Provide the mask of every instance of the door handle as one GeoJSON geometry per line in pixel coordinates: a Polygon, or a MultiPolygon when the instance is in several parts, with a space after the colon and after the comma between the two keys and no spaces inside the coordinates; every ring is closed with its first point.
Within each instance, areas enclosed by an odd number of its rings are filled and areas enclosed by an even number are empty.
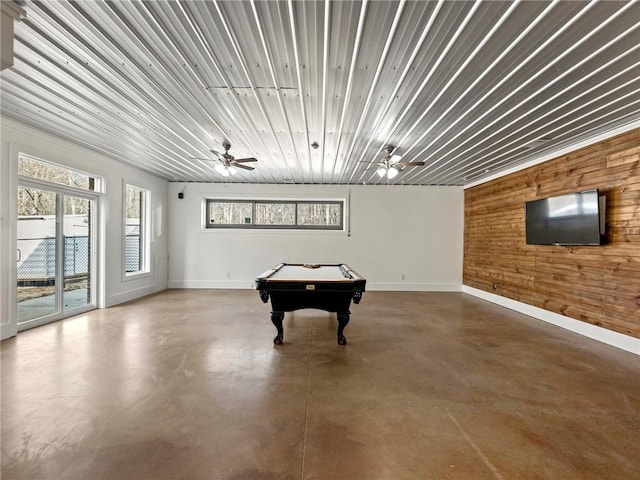
{"type": "Polygon", "coordinates": [[[21,260],[21,249],[18,248],[17,251],[17,255],[18,253],[17,260],[15,261],[20,262],[21,260]]]}

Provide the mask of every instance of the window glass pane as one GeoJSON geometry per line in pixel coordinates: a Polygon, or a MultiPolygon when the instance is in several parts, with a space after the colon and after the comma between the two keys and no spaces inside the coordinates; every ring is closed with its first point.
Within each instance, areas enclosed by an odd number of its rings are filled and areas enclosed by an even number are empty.
{"type": "Polygon", "coordinates": [[[89,175],[72,169],[51,164],[30,158],[21,156],[18,162],[18,174],[22,176],[39,179],[58,184],[86,190],[95,190],[95,179],[89,175]]]}
{"type": "Polygon", "coordinates": [[[344,224],[343,213],[344,205],[343,201],[296,201],[240,200],[242,201],[207,199],[206,204],[206,228],[245,228],[252,229],[267,228],[337,230],[342,229],[344,224]]]}
{"type": "Polygon", "coordinates": [[[63,307],[65,311],[91,304],[91,242],[91,218],[92,202],[87,199],[65,196],[64,201],[63,234],[64,245],[63,280],[63,307]]]}
{"type": "Polygon", "coordinates": [[[256,203],[256,214],[255,225],[296,225],[296,219],[295,217],[296,207],[295,203],[256,203]]]}
{"type": "Polygon", "coordinates": [[[129,273],[141,271],[145,269],[145,244],[146,240],[145,223],[145,191],[127,184],[126,189],[125,230],[125,271],[129,273]]]}
{"type": "Polygon", "coordinates": [[[246,202],[226,202],[210,201],[208,204],[208,218],[207,223],[213,225],[217,224],[224,225],[249,225],[253,223],[252,207],[252,203],[246,202]]]}
{"type": "Polygon", "coordinates": [[[341,203],[298,203],[298,225],[304,225],[327,226],[341,226],[342,222],[341,215],[341,203]]]}
{"type": "Polygon", "coordinates": [[[19,186],[18,193],[17,252],[17,311],[18,323],[53,314],[57,311],[56,275],[57,271],[57,238],[56,231],[57,209],[57,193],[34,188],[19,186]]]}

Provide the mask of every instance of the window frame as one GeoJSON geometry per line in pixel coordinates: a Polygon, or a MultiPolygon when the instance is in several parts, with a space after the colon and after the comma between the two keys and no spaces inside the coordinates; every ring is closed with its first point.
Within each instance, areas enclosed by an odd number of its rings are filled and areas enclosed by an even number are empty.
{"type": "MultiPolygon", "coordinates": [[[[90,217],[90,239],[89,248],[91,252],[89,261],[90,279],[91,286],[89,302],[85,305],[69,309],[64,306],[63,291],[57,300],[59,307],[57,313],[18,323],[16,318],[14,324],[18,332],[92,310],[96,308],[103,308],[105,295],[104,290],[105,281],[104,268],[104,216],[106,196],[105,191],[106,181],[104,177],[69,165],[62,159],[57,161],[46,159],[39,155],[28,151],[23,151],[20,146],[10,145],[9,156],[12,160],[10,167],[12,177],[16,179],[15,189],[10,202],[12,211],[16,213],[10,228],[13,232],[14,251],[17,252],[18,230],[18,219],[17,190],[21,187],[42,189],[56,192],[59,197],[59,205],[62,205],[63,199],[70,196],[87,200],[93,203],[93,213],[90,217]],[[54,182],[38,175],[32,176],[20,171],[20,164],[22,160],[32,161],[88,176],[93,188],[85,188],[60,182],[54,182]]],[[[13,282],[12,294],[9,301],[14,313],[17,312],[17,301],[15,289],[18,276],[17,262],[12,264],[11,275],[13,282]]],[[[64,241],[59,241],[59,257],[64,260],[64,241]]],[[[56,229],[56,235],[59,233],[64,236],[63,219],[56,229]]],[[[56,282],[64,291],[64,282],[56,277],[56,282]]],[[[62,269],[60,275],[64,277],[62,269]]]]}
{"type": "Polygon", "coordinates": [[[318,198],[306,199],[294,198],[296,199],[282,198],[277,199],[265,198],[204,198],[204,230],[231,230],[235,229],[242,230],[289,230],[340,231],[345,231],[346,225],[346,199],[324,199],[318,198]],[[340,209],[340,225],[302,225],[298,224],[298,208],[300,204],[304,205],[313,204],[320,204],[339,205],[340,209]],[[213,203],[239,203],[252,205],[251,224],[223,224],[210,222],[210,205],[213,203]],[[278,225],[256,224],[256,204],[295,204],[295,225],[278,225]]]}
{"type": "Polygon", "coordinates": [[[56,162],[50,160],[46,160],[30,154],[23,153],[19,153],[16,168],[18,179],[27,179],[30,181],[42,182],[45,184],[54,185],[70,191],[84,192],[90,194],[101,194],[105,193],[105,181],[104,177],[96,175],[80,169],[56,162]],[[39,163],[54,168],[68,171],[79,175],[86,176],[89,184],[88,188],[81,187],[43,178],[37,176],[25,175],[20,172],[20,164],[22,161],[39,163]]]}
{"type": "Polygon", "coordinates": [[[151,275],[150,256],[151,247],[150,242],[151,237],[150,232],[151,225],[150,220],[150,200],[151,190],[125,181],[123,184],[123,208],[122,231],[122,253],[121,257],[122,267],[122,280],[128,280],[151,275]],[[128,273],[127,268],[126,248],[127,242],[127,228],[128,192],[129,188],[134,189],[141,193],[140,206],[140,215],[139,228],[140,238],[139,242],[140,248],[140,269],[128,273]]]}

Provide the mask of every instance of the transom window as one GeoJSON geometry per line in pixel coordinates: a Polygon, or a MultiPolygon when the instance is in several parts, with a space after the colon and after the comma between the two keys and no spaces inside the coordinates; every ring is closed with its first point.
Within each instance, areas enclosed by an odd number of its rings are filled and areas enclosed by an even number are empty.
{"type": "Polygon", "coordinates": [[[213,228],[305,229],[328,230],[342,230],[344,225],[344,201],[305,201],[288,200],[284,201],[264,200],[238,200],[206,199],[206,228],[213,228]]]}
{"type": "Polygon", "coordinates": [[[101,192],[101,178],[93,176],[87,173],[63,166],[26,156],[21,155],[18,160],[18,175],[25,177],[34,178],[56,184],[83,190],[101,192]]]}

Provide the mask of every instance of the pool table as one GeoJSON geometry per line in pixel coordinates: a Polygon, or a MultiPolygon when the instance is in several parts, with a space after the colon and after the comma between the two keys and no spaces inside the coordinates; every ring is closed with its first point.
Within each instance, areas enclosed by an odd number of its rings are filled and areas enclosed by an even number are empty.
{"type": "Polygon", "coordinates": [[[292,264],[282,263],[276,267],[265,272],[256,278],[254,285],[264,303],[271,299],[272,310],[271,319],[277,330],[277,335],[274,339],[274,344],[278,345],[283,343],[283,325],[284,313],[307,308],[319,309],[337,313],[338,326],[337,333],[337,340],[339,345],[345,345],[346,341],[343,332],[350,318],[349,308],[352,299],[357,305],[360,301],[367,281],[345,264],[292,264]]]}

